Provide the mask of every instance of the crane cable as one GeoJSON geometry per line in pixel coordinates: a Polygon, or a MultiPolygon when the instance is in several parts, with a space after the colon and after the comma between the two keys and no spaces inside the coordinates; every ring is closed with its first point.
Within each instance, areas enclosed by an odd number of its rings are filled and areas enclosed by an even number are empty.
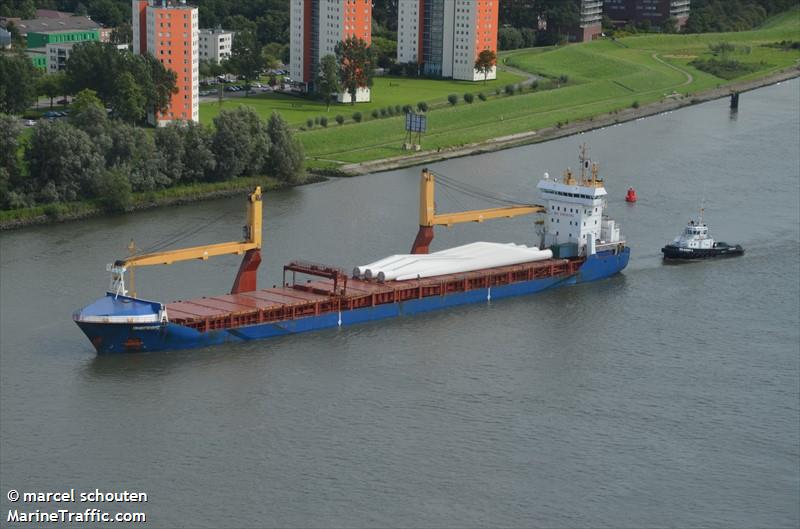
{"type": "Polygon", "coordinates": [[[522,202],[509,195],[488,191],[473,185],[465,183],[455,179],[439,173],[432,172],[436,177],[438,182],[444,187],[477,199],[501,205],[520,206],[532,206],[532,204],[522,202]]]}
{"type": "Polygon", "coordinates": [[[134,257],[140,255],[160,251],[168,247],[176,244],[184,240],[218,222],[224,217],[228,215],[228,213],[224,213],[216,217],[199,225],[188,231],[170,235],[158,241],[143,249],[139,249],[130,257],[134,257]]]}

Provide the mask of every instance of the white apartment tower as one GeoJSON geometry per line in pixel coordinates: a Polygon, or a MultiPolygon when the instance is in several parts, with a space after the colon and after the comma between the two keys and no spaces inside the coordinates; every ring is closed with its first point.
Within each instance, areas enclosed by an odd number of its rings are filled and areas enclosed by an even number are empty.
{"type": "MultiPolygon", "coordinates": [[[[473,67],[481,51],[488,49],[497,52],[499,0],[401,0],[398,6],[398,63],[417,62],[424,74],[471,81],[484,80],[484,75],[473,67]]],[[[485,78],[496,79],[496,67],[485,78]]]]}
{"type": "MultiPolygon", "coordinates": [[[[335,53],[335,46],[340,42],[352,36],[358,37],[371,45],[372,0],[290,0],[290,73],[292,80],[303,84],[306,90],[313,91],[317,68],[322,57],[335,53]]],[[[370,90],[367,86],[357,89],[356,102],[370,101],[370,90]]],[[[339,102],[350,102],[350,93],[339,94],[339,102]]]]}

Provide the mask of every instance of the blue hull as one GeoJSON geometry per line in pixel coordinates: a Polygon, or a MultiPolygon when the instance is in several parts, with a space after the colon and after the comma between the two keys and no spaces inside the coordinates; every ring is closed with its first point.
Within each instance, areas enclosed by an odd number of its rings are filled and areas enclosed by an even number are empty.
{"type": "Polygon", "coordinates": [[[182,349],[253,340],[285,335],[427,312],[454,306],[534,293],[555,287],[604,279],[618,273],[627,266],[631,249],[626,247],[620,253],[604,252],[588,258],[576,275],[520,282],[504,286],[423,298],[388,304],[279,322],[203,332],[172,323],[159,324],[97,323],[75,321],[92,342],[99,353],[109,353],[182,349]]]}

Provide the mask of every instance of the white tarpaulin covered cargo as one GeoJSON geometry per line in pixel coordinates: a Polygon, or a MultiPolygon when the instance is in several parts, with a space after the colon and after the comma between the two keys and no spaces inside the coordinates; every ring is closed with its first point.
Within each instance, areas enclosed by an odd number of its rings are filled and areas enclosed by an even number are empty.
{"type": "Polygon", "coordinates": [[[366,265],[356,267],[353,272],[354,276],[381,281],[416,279],[456,273],[468,272],[483,269],[543,260],[552,258],[552,250],[541,250],[536,247],[531,247],[509,243],[477,242],[428,254],[398,254],[387,257],[366,265]]]}

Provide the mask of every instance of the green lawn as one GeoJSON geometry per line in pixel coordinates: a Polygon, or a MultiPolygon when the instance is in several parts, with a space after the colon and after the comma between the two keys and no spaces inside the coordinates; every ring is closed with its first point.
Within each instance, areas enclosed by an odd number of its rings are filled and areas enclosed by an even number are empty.
{"type": "MultiPolygon", "coordinates": [[[[388,76],[376,77],[372,89],[372,102],[354,105],[334,103],[326,113],[326,104],[319,101],[277,93],[258,93],[249,97],[239,97],[227,99],[222,104],[222,109],[232,109],[242,105],[252,106],[263,118],[268,118],[273,111],[278,111],[292,125],[304,125],[307,119],[325,115],[331,124],[335,124],[334,119],[336,115],[340,114],[349,119],[354,112],[359,111],[367,118],[373,109],[378,109],[390,106],[410,104],[414,107],[421,100],[433,105],[445,105],[449,94],[458,94],[460,98],[466,91],[476,95],[480,92],[493,93],[496,88],[520,82],[523,77],[507,72],[499,72],[497,80],[491,80],[486,83],[463,81],[427,79],[417,79],[388,76]]],[[[200,104],[200,122],[209,123],[219,113],[220,105],[215,101],[200,104]]]]}
{"type": "MultiPolygon", "coordinates": [[[[461,102],[455,107],[444,106],[428,113],[429,131],[423,141],[424,148],[450,147],[537,129],[629,107],[637,100],[641,105],[660,100],[674,93],[688,95],[725,85],[731,82],[757,78],[798,63],[800,52],[780,50],[763,46],[776,41],[797,39],[800,28],[800,8],[778,16],[756,31],[720,34],[686,35],[648,35],[628,37],[617,42],[605,40],[563,47],[513,51],[500,57],[510,66],[549,77],[569,76],[569,84],[559,89],[492,98],[487,103],[476,100],[471,106],[461,102]],[[757,71],[729,82],[693,68],[688,64],[696,57],[709,55],[708,43],[731,42],[742,48],[749,47],[749,52],[741,49],[734,53],[734,59],[757,64],[757,71]]],[[[359,162],[402,155],[403,125],[400,117],[312,130],[300,133],[310,164],[359,162]]]]}

